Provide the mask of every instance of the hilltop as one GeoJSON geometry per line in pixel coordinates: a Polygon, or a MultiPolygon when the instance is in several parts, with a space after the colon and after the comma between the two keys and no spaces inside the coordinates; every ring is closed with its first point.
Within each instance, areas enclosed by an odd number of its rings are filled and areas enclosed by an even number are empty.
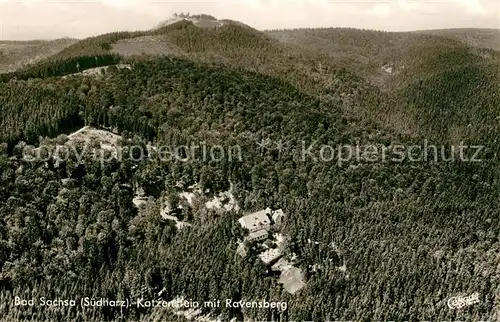
{"type": "Polygon", "coordinates": [[[182,14],[175,14],[170,18],[165,21],[161,22],[155,29],[159,29],[177,22],[183,21],[187,21],[192,22],[195,26],[203,28],[213,28],[220,27],[224,25],[224,21],[219,20],[213,16],[205,14],[193,15],[181,13],[182,14]]]}

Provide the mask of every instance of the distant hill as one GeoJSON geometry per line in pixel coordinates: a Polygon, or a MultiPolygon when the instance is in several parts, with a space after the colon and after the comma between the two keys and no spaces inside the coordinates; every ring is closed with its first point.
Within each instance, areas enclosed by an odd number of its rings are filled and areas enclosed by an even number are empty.
{"type": "Polygon", "coordinates": [[[401,133],[431,137],[436,136],[454,141],[459,137],[470,136],[479,136],[483,129],[491,128],[486,123],[494,122],[496,110],[492,101],[486,104],[485,100],[497,101],[497,96],[499,80],[500,54],[492,49],[473,47],[453,37],[428,33],[404,32],[386,32],[345,28],[325,28],[305,29],[273,30],[264,33],[289,47],[315,58],[317,68],[322,70],[317,77],[322,80],[323,95],[329,91],[330,76],[328,70],[334,66],[341,67],[360,77],[361,81],[351,84],[350,88],[357,88],[355,97],[351,98],[357,103],[346,105],[346,112],[351,114],[354,108],[356,117],[379,120],[381,125],[401,133]]]}
{"type": "MultiPolygon", "coordinates": [[[[420,32],[388,32],[347,28],[305,28],[301,29],[281,30],[271,30],[264,33],[284,44],[295,47],[313,54],[326,56],[337,64],[343,64],[365,74],[378,70],[380,66],[397,63],[400,67],[423,60],[438,53],[453,48],[463,47],[461,30],[424,31],[420,32]]],[[[498,37],[495,44],[494,30],[478,29],[468,29],[463,31],[471,30],[477,32],[475,37],[467,32],[468,37],[476,39],[475,43],[469,40],[469,45],[473,43],[475,47],[488,49],[500,45],[498,37]],[[491,46],[480,46],[488,41],[491,46]]],[[[496,31],[497,38],[500,34],[496,31]]]]}
{"type": "Polygon", "coordinates": [[[10,72],[21,68],[27,65],[36,63],[61,51],[65,48],[79,42],[77,39],[64,38],[55,40],[45,41],[0,41],[0,73],[10,72]]]}
{"type": "MultiPolygon", "coordinates": [[[[193,21],[184,19],[161,27],[141,36],[122,39],[111,45],[110,52],[125,57],[131,57],[139,55],[162,56],[168,55],[209,62],[214,62],[219,64],[247,56],[252,56],[256,54],[270,58],[282,49],[281,45],[263,33],[247,26],[231,22],[222,22],[214,28],[201,27],[193,21]]],[[[247,64],[253,65],[252,60],[247,58],[247,64]]]]}
{"type": "Polygon", "coordinates": [[[442,36],[452,38],[463,42],[468,45],[475,47],[483,48],[487,48],[496,50],[500,50],[500,29],[485,29],[463,28],[459,28],[455,29],[430,30],[418,31],[415,32],[419,33],[428,34],[442,36]]]}
{"type": "Polygon", "coordinates": [[[27,66],[0,78],[4,80],[13,78],[24,79],[40,77],[59,76],[77,72],[81,70],[119,63],[122,58],[148,55],[159,56],[172,55],[204,59],[205,55],[211,57],[207,60],[219,62],[228,58],[241,60],[245,55],[257,54],[262,56],[271,51],[275,51],[274,41],[261,32],[242,24],[227,21],[217,28],[199,28],[191,21],[183,19],[151,30],[131,32],[120,32],[110,33],[84,39],[65,48],[56,54],[37,63],[27,66]],[[203,53],[200,57],[199,53],[203,53]]]}

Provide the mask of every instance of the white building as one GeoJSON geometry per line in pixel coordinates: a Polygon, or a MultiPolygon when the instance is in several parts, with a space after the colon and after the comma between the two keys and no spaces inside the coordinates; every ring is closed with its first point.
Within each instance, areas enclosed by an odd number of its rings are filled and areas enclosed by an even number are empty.
{"type": "Polygon", "coordinates": [[[273,211],[269,208],[241,217],[238,221],[243,228],[248,230],[250,233],[245,239],[250,242],[257,241],[266,240],[268,237],[268,233],[272,226],[281,224],[284,217],[285,216],[282,210],[280,209],[273,211]]]}
{"type": "Polygon", "coordinates": [[[268,234],[267,230],[263,229],[253,232],[251,232],[245,239],[251,242],[256,241],[260,241],[265,240],[268,238],[268,234]]]}
{"type": "Polygon", "coordinates": [[[265,209],[242,217],[238,220],[242,227],[247,229],[251,232],[255,232],[263,229],[265,230],[269,230],[271,226],[271,221],[270,217],[271,213],[270,207],[265,209]]]}

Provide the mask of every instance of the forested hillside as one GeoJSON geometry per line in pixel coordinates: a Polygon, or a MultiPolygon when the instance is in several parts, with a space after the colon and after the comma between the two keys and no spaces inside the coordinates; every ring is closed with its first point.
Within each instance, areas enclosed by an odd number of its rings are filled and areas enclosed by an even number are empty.
{"type": "Polygon", "coordinates": [[[351,320],[355,321],[478,320],[500,320],[500,216],[498,151],[499,67],[498,52],[469,47],[460,42],[434,36],[340,29],[270,31],[263,33],[236,23],[201,28],[182,20],[147,32],[109,34],[81,41],[42,63],[3,77],[0,87],[0,143],[0,215],[0,318],[6,320],[63,321],[110,321],[185,320],[165,308],[104,308],[13,306],[13,297],[77,299],[84,296],[120,299],[140,296],[170,300],[180,296],[201,302],[215,299],[287,301],[288,310],[219,308],[204,309],[203,314],[224,319],[302,321],[351,320]],[[258,258],[236,256],[237,241],[244,235],[237,220],[242,214],[268,207],[281,208],[287,215],[282,232],[286,237],[286,251],[305,273],[306,286],[296,294],[289,294],[258,258]],[[447,161],[375,161],[350,159],[340,163],[301,157],[303,146],[314,143],[316,156],[321,145],[420,146],[424,140],[446,148],[447,161]],[[71,158],[30,161],[23,157],[26,145],[55,147],[68,141],[67,135],[86,125],[119,133],[125,158],[96,159],[93,150],[79,144],[71,158]],[[187,160],[159,160],[148,147],[183,146],[198,143],[241,148],[241,158],[206,159],[199,154],[187,160]],[[241,210],[210,210],[203,201],[230,188],[241,210]],[[182,229],[160,215],[165,199],[181,209],[192,225],[182,229]],[[465,162],[449,149],[462,141],[469,145],[481,145],[480,162],[465,162]],[[480,303],[457,310],[448,308],[448,298],[478,292],[480,303]],[[176,50],[160,55],[136,54],[142,41],[163,43],[176,50]],[[97,76],[78,75],[79,69],[120,63],[130,64],[130,69],[108,68],[97,76]],[[188,203],[175,196],[196,185],[202,193],[197,202],[188,203]],[[139,189],[148,197],[142,207],[132,203],[139,189]],[[141,160],[132,151],[139,146],[148,151],[141,160]]]}

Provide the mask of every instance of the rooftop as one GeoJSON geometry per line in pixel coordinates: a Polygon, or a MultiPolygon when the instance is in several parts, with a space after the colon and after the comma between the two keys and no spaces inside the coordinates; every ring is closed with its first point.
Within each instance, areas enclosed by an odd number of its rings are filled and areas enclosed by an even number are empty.
{"type": "Polygon", "coordinates": [[[252,230],[261,228],[265,228],[265,227],[270,225],[271,223],[270,219],[268,215],[270,213],[270,209],[268,207],[267,209],[256,212],[242,217],[238,220],[242,227],[252,230]]]}

